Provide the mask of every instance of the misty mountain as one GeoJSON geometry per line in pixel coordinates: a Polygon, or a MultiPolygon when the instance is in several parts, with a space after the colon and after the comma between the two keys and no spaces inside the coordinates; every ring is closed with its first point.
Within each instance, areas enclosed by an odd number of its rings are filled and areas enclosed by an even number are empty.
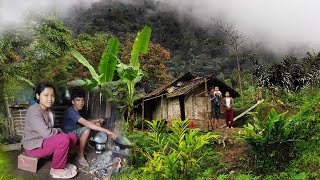
{"type": "Polygon", "coordinates": [[[94,3],[91,8],[84,11],[80,10],[74,12],[73,16],[64,19],[65,24],[71,28],[77,34],[84,33],[93,34],[97,32],[108,32],[118,37],[123,43],[128,34],[135,33],[145,25],[151,26],[153,30],[151,39],[153,43],[158,43],[169,50],[172,58],[168,65],[171,73],[175,76],[182,74],[189,71],[196,75],[202,76],[209,75],[214,73],[223,77],[230,74],[235,67],[235,63],[227,48],[223,45],[224,37],[216,31],[213,27],[209,28],[204,28],[193,22],[191,17],[186,16],[182,19],[178,12],[171,8],[160,8],[161,3],[155,3],[151,1],[141,1],[135,4],[124,4],[120,2],[108,1],[101,1],[103,2],[94,3]]]}

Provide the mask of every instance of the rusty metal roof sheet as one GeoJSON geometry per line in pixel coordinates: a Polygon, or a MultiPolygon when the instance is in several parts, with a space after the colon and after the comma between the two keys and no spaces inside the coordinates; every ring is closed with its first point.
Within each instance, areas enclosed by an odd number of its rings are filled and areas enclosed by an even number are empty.
{"type": "Polygon", "coordinates": [[[201,77],[196,77],[198,78],[193,79],[181,87],[180,87],[176,89],[171,93],[169,93],[168,92],[167,97],[173,97],[183,95],[188,93],[194,89],[194,88],[198,87],[199,84],[203,83],[205,78],[201,77]]]}
{"type": "Polygon", "coordinates": [[[143,98],[151,98],[149,97],[160,95],[162,93],[167,93],[167,88],[178,82],[179,80],[184,79],[188,79],[190,80],[194,78],[194,76],[189,72],[175,79],[170,82],[159,87],[155,89],[151,92],[144,96],[146,97],[143,98]]]}

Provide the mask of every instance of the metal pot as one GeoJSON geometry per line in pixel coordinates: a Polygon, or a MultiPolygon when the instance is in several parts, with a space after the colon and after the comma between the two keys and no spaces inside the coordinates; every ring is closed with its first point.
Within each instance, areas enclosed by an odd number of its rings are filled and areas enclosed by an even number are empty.
{"type": "Polygon", "coordinates": [[[104,144],[100,143],[96,143],[96,150],[99,151],[104,151],[106,149],[106,145],[103,143],[104,144]]]}
{"type": "Polygon", "coordinates": [[[93,140],[97,143],[101,143],[99,144],[103,143],[106,143],[108,139],[108,135],[106,133],[102,132],[98,132],[95,136],[93,140]]]}

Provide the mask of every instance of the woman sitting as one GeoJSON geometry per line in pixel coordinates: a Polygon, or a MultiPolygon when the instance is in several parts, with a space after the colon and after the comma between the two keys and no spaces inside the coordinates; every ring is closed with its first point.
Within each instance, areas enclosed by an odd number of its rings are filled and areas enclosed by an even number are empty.
{"type": "Polygon", "coordinates": [[[51,166],[50,174],[55,178],[62,178],[66,179],[73,178],[77,173],[77,167],[72,164],[67,164],[68,157],[69,155],[69,151],[75,146],[77,139],[75,134],[64,134],[60,128],[54,128],[54,118],[53,113],[50,109],[54,103],[55,97],[55,91],[54,87],[50,84],[46,83],[42,83],[37,86],[35,92],[36,99],[37,103],[29,107],[26,114],[25,120],[24,137],[22,141],[25,152],[28,156],[33,157],[40,158],[48,156],[53,155],[51,166]]]}

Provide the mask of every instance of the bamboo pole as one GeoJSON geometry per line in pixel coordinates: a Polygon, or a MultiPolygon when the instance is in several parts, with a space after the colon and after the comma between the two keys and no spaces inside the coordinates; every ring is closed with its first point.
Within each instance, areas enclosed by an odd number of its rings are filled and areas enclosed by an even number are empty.
{"type": "Polygon", "coordinates": [[[142,131],[144,131],[144,98],[142,101],[142,131]]]}
{"type": "Polygon", "coordinates": [[[161,99],[160,112],[161,110],[160,115],[162,121],[163,118],[163,96],[161,96],[161,99]]]}

